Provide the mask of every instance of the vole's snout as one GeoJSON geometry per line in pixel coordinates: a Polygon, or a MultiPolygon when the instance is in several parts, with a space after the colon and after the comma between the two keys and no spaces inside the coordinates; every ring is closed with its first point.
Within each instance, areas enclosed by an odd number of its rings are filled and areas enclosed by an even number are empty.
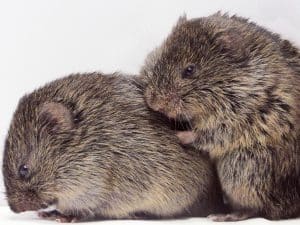
{"type": "Polygon", "coordinates": [[[177,116],[180,100],[177,93],[173,92],[171,92],[163,94],[159,93],[148,88],[146,91],[145,95],[146,97],[146,101],[149,107],[156,111],[160,112],[166,115],[171,118],[176,118],[177,116]]]}
{"type": "Polygon", "coordinates": [[[27,203],[25,202],[17,202],[19,203],[12,204],[10,203],[9,205],[11,210],[16,213],[19,213],[27,211],[27,203]]]}
{"type": "Polygon", "coordinates": [[[153,109],[155,111],[161,111],[163,108],[161,104],[160,103],[158,94],[154,91],[149,88],[147,88],[145,93],[146,99],[146,101],[149,107],[153,109]]]}
{"type": "Polygon", "coordinates": [[[16,196],[12,196],[8,198],[8,202],[9,206],[13,212],[18,213],[19,213],[27,211],[35,211],[40,209],[44,209],[48,207],[49,205],[50,204],[45,201],[44,201],[38,197],[25,194],[23,194],[16,196]]]}
{"type": "Polygon", "coordinates": [[[16,213],[19,213],[27,211],[33,211],[41,209],[44,209],[48,207],[49,206],[45,203],[40,203],[24,200],[11,204],[11,202],[9,205],[12,211],[16,213]]]}

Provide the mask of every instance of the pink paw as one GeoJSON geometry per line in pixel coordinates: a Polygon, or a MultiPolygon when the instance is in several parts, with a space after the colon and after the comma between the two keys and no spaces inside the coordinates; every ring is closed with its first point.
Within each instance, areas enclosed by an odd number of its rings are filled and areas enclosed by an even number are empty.
{"type": "Polygon", "coordinates": [[[212,214],[207,217],[213,221],[218,222],[222,222],[239,221],[245,220],[247,219],[255,216],[255,214],[250,212],[232,212],[234,213],[224,214],[212,214]]]}
{"type": "Polygon", "coordinates": [[[74,216],[64,215],[57,211],[58,210],[54,210],[52,211],[46,212],[44,211],[38,212],[38,216],[41,218],[49,220],[54,220],[61,223],[70,223],[77,222],[78,220],[78,218],[74,216]]]}
{"type": "Polygon", "coordinates": [[[192,131],[180,131],[176,133],[177,136],[182,144],[186,144],[185,145],[194,143],[196,139],[196,134],[192,131]]]}

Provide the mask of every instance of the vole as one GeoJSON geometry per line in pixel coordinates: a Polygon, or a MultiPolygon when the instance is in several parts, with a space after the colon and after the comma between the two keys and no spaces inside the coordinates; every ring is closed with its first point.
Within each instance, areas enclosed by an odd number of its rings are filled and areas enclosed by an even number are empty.
{"type": "Polygon", "coordinates": [[[147,57],[140,73],[144,83],[144,93],[146,101],[150,108],[180,122],[185,121],[191,124],[192,129],[177,134],[183,144],[192,144],[199,150],[208,152],[216,167],[224,195],[232,210],[230,214],[211,215],[215,221],[241,220],[251,217],[260,216],[274,220],[300,216],[300,130],[300,63],[299,50],[290,42],[271,32],[241,17],[218,13],[211,16],[187,20],[185,16],[181,17],[166,40],[147,57]]]}
{"type": "Polygon", "coordinates": [[[40,212],[39,216],[66,222],[99,218],[109,219],[142,218],[171,218],[193,216],[205,216],[215,211],[221,204],[221,191],[218,187],[218,181],[208,157],[190,150],[186,151],[180,144],[175,134],[164,119],[147,108],[136,77],[127,77],[117,74],[105,75],[98,73],[76,74],[54,81],[22,98],[13,117],[6,140],[3,163],[3,172],[7,198],[10,208],[16,213],[31,210],[39,210],[55,204],[56,210],[48,212],[40,212]]]}

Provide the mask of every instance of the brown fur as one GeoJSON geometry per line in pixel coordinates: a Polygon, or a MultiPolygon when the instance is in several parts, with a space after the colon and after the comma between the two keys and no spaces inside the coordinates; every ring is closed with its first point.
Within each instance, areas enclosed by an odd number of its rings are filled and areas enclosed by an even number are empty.
{"type": "Polygon", "coordinates": [[[164,119],[147,108],[140,90],[135,79],[123,77],[119,75],[105,75],[94,73],[95,74],[74,75],[54,81],[22,98],[14,115],[7,137],[4,155],[3,170],[7,199],[12,210],[16,212],[39,209],[55,204],[58,211],[47,213],[40,213],[40,217],[57,218],[64,222],[97,217],[106,218],[131,218],[151,216],[157,218],[166,218],[186,216],[204,216],[216,210],[221,200],[216,177],[212,167],[206,157],[193,151],[186,152],[180,145],[176,137],[164,119]],[[25,164],[29,170],[29,174],[24,177],[20,176],[19,167],[25,164]]]}
{"type": "MultiPolygon", "coordinates": [[[[162,46],[150,53],[141,72],[145,87],[145,97],[148,104],[151,108],[179,121],[189,121],[194,132],[178,133],[183,143],[193,142],[197,148],[208,152],[216,164],[223,191],[234,211],[249,212],[249,216],[258,215],[271,219],[289,218],[299,216],[300,206],[300,122],[300,55],[298,49],[286,40],[282,40],[279,36],[241,18],[236,16],[231,17],[218,13],[208,17],[189,20],[181,18],[162,46]],[[189,72],[189,67],[194,72],[189,72]]],[[[236,217],[223,217],[229,220],[236,217]]],[[[239,219],[245,219],[244,215],[239,219]]]]}

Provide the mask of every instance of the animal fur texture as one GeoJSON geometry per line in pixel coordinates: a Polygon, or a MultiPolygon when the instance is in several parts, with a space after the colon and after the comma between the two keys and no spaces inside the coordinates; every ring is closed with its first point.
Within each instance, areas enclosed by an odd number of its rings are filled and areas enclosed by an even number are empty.
{"type": "Polygon", "coordinates": [[[299,50],[288,41],[281,39],[279,35],[273,33],[241,17],[224,15],[218,13],[211,16],[188,20],[184,17],[180,18],[177,24],[162,45],[149,54],[141,71],[141,76],[144,81],[144,92],[147,103],[152,109],[178,121],[186,121],[191,124],[192,130],[178,133],[178,137],[186,144],[191,143],[200,150],[209,152],[210,157],[215,163],[223,192],[232,209],[232,213],[227,215],[217,215],[214,219],[218,221],[239,220],[254,216],[261,216],[274,220],[295,217],[300,215],[300,104],[300,57],[299,50]]]}
{"type": "Polygon", "coordinates": [[[167,122],[159,115],[148,109],[136,79],[115,74],[106,76],[99,73],[73,75],[54,81],[22,98],[13,117],[6,141],[4,154],[3,171],[7,200],[12,210],[16,212],[41,209],[54,204],[57,210],[49,212],[41,212],[39,216],[66,222],[96,218],[167,218],[193,216],[204,216],[216,211],[221,203],[221,195],[215,173],[207,157],[193,151],[183,149],[167,122]]]}

